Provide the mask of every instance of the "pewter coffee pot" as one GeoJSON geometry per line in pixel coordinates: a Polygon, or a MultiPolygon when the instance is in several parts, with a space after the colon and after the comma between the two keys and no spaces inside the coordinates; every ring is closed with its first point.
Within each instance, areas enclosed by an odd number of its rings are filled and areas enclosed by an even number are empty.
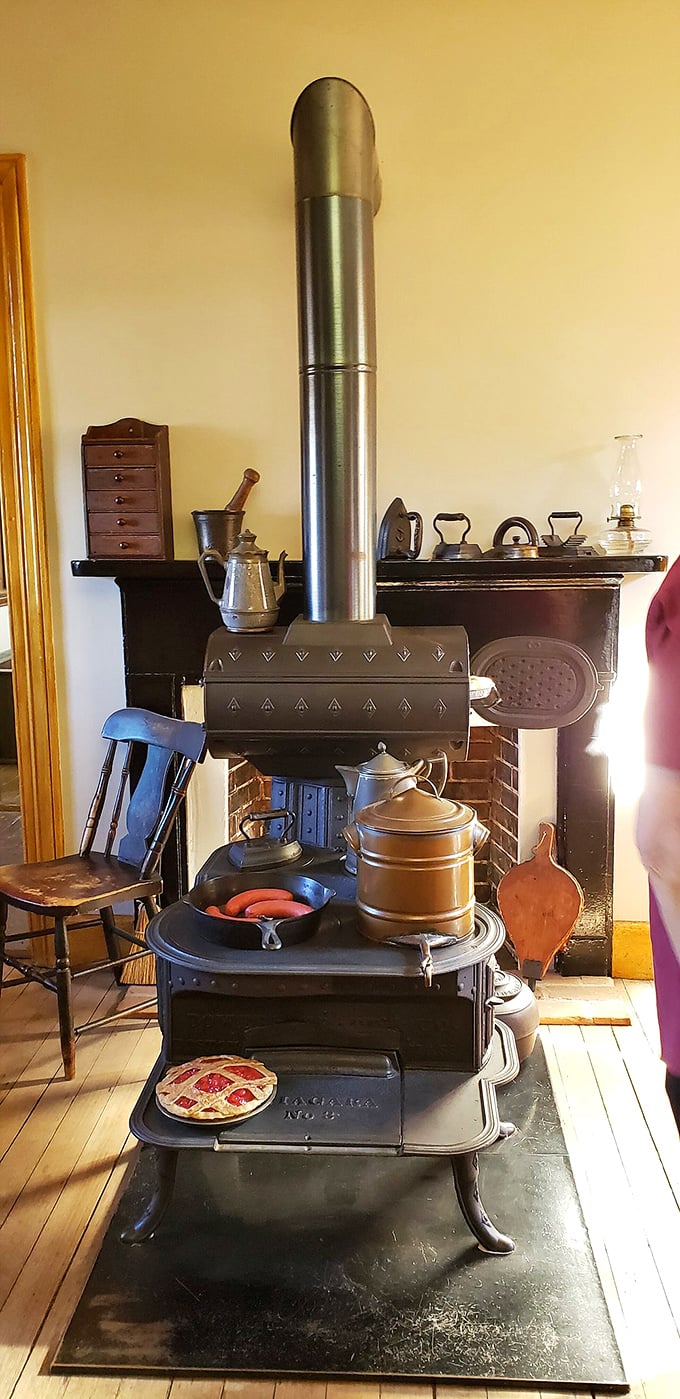
{"type": "Polygon", "coordinates": [[[239,542],[226,559],[215,549],[205,550],[199,557],[198,566],[206,588],[211,598],[219,607],[223,622],[229,631],[251,633],[268,631],[276,625],[279,609],[278,604],[285,590],[283,564],[287,554],[283,550],[279,557],[276,580],[272,578],[267,551],[255,546],[256,536],[248,529],[239,534],[239,542]],[[211,557],[221,564],[225,571],[224,591],[221,598],[217,597],[205,563],[211,557]]]}
{"type": "MultiPolygon", "coordinates": [[[[352,799],[351,822],[362,808],[389,797],[397,780],[407,777],[418,779],[428,778],[433,784],[438,794],[442,792],[448,776],[448,761],[445,753],[439,751],[430,759],[420,759],[410,766],[395,758],[387,752],[385,742],[378,743],[378,752],[373,758],[355,766],[336,765],[336,769],[344,780],[348,795],[352,799]]],[[[352,846],[348,845],[345,863],[347,870],[353,873],[357,872],[357,855],[352,846]]]]}

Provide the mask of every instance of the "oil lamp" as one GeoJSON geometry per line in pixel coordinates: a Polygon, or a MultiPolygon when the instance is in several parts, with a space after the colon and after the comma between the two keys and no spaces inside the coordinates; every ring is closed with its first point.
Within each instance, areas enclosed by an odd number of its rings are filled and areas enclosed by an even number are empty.
{"type": "Polygon", "coordinates": [[[642,434],[616,436],[614,440],[618,445],[616,469],[610,485],[608,514],[605,528],[598,537],[598,543],[606,555],[627,555],[644,553],[650,543],[651,533],[640,525],[640,501],[642,490],[641,471],[638,447],[642,434]]]}

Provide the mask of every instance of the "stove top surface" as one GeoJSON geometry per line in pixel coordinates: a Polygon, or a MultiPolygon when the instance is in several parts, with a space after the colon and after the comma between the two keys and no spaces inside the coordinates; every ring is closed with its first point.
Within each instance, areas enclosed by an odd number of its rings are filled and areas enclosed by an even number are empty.
{"type": "MultiPolygon", "coordinates": [[[[325,877],[338,895],[324,912],[318,931],[305,942],[274,950],[255,949],[245,950],[223,946],[205,935],[205,922],[187,900],[180,900],[153,918],[146,929],[147,944],[161,958],[199,971],[235,975],[249,974],[261,976],[354,976],[422,978],[422,951],[418,944],[373,943],[359,932],[355,900],[343,895],[344,880],[354,879],[339,870],[337,878],[327,870],[325,877]]],[[[454,971],[489,957],[503,944],[505,934],[501,919],[493,910],[477,904],[474,930],[470,935],[443,946],[431,945],[432,975],[454,971]]]]}

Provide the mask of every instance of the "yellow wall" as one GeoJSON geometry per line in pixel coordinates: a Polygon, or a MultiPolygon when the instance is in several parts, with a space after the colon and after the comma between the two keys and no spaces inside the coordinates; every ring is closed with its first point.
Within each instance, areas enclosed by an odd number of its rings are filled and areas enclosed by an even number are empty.
{"type": "MultiPolygon", "coordinates": [[[[604,515],[614,433],[642,431],[647,474],[645,516],[659,551],[680,550],[680,279],[677,272],[680,243],[680,7],[672,0],[413,0],[352,0],[321,7],[313,0],[171,0],[4,0],[0,54],[0,149],[27,153],[59,663],[67,812],[73,829],[82,819],[96,762],[92,728],[123,696],[118,593],[111,582],[73,580],[69,561],[84,554],[79,445],[85,427],[131,414],[170,425],[177,555],[195,555],[191,509],[221,506],[249,464],[263,474],[247,516],[265,547],[299,554],[297,366],[290,113],[298,93],[312,78],[334,72],[362,89],[374,113],[385,197],[376,222],[379,358],[379,515],[397,493],[426,517],[425,553],[435,541],[429,522],[437,510],[465,510],[484,547],[502,516],[522,512],[543,526],[550,509],[579,507],[593,530],[604,515]]],[[[630,904],[618,916],[639,918],[643,884],[638,867],[628,894],[630,839],[624,823],[625,845],[616,881],[630,904]]],[[[624,586],[624,620],[636,637],[653,582],[644,579],[624,586]]]]}

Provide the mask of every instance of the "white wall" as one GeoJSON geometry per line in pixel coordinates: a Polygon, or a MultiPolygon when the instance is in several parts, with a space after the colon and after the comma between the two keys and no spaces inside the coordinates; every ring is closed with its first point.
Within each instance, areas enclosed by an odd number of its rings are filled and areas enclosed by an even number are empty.
{"type": "Polygon", "coordinates": [[[11,651],[10,624],[9,623],[9,606],[5,603],[0,603],[0,658],[11,651]]]}
{"type": "MultiPolygon", "coordinates": [[[[27,153],[68,827],[80,825],[97,765],[96,725],[123,697],[119,599],[113,582],[73,580],[69,561],[84,554],[79,438],[88,425],[131,415],[169,424],[177,556],[195,556],[191,509],[222,505],[248,464],[263,474],[247,516],[265,547],[299,553],[297,362],[290,113],[299,91],[315,77],[334,72],[359,85],[374,112],[385,194],[376,225],[379,356],[379,513],[398,493],[427,520],[425,552],[435,543],[429,523],[437,510],[466,510],[483,546],[502,517],[519,511],[543,526],[550,509],[579,507],[593,530],[604,516],[614,433],[642,431],[647,473],[645,516],[659,551],[680,549],[680,336],[678,128],[680,121],[680,8],[663,0],[512,0],[371,0],[320,9],[315,0],[120,0],[104,6],[76,0],[7,0],[0,53],[0,149],[27,153]]],[[[617,878],[620,916],[642,916],[643,882],[623,824],[617,878]]],[[[623,588],[623,625],[638,638],[650,580],[637,580],[623,588]]]]}

